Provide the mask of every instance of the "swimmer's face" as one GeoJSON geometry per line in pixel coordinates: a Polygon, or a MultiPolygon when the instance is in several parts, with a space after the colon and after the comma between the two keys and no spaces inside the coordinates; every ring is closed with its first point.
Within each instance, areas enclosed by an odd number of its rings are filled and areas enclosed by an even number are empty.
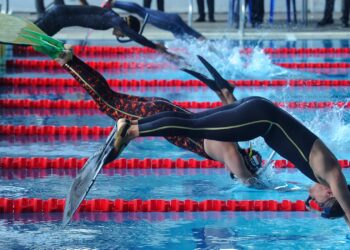
{"type": "Polygon", "coordinates": [[[119,38],[120,37],[125,37],[124,33],[119,29],[118,28],[114,28],[113,31],[113,35],[114,35],[119,38]]]}
{"type": "Polygon", "coordinates": [[[323,185],[319,184],[314,184],[309,190],[309,194],[316,202],[320,204],[324,203],[329,199],[333,197],[333,195],[331,189],[323,185]]]}

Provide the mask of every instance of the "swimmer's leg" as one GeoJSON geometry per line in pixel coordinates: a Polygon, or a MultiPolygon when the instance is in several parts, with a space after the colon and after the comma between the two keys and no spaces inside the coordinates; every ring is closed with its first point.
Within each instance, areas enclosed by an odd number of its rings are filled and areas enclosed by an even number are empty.
{"type": "MultiPolygon", "coordinates": [[[[94,99],[101,111],[105,113],[115,120],[122,118],[134,119],[138,119],[142,117],[146,117],[164,111],[190,112],[185,109],[179,107],[173,104],[169,101],[161,98],[145,98],[136,96],[128,95],[113,91],[109,86],[107,82],[101,74],[86,64],[74,55],[71,60],[64,62],[62,66],[67,70],[94,99]]],[[[173,144],[182,148],[193,152],[203,157],[210,158],[205,153],[202,139],[194,139],[183,137],[167,137],[166,139],[173,144]]]]}

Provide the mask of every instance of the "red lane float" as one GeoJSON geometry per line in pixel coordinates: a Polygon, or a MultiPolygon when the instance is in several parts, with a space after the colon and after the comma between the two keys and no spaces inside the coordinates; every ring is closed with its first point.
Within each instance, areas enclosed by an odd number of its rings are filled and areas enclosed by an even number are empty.
{"type": "MultiPolygon", "coordinates": [[[[98,70],[113,69],[155,69],[174,68],[173,64],[165,63],[161,63],[127,62],[122,62],[114,61],[108,62],[90,61],[85,62],[91,67],[98,70]]],[[[42,60],[26,60],[16,59],[14,60],[6,60],[6,67],[14,69],[16,68],[21,69],[47,69],[52,70],[63,69],[58,63],[54,61],[42,60]]]]}
{"type": "Polygon", "coordinates": [[[346,69],[350,68],[350,63],[342,63],[344,62],[336,63],[323,63],[319,62],[321,63],[276,63],[275,65],[285,68],[294,69],[337,69],[346,69]]]}
{"type": "MultiPolygon", "coordinates": [[[[172,169],[179,168],[177,169],[194,168],[223,168],[223,165],[219,162],[211,160],[205,160],[187,159],[189,160],[179,159],[173,160],[169,158],[163,158],[153,159],[149,158],[141,159],[131,158],[133,159],[120,158],[110,163],[105,166],[106,169],[157,169],[161,168],[172,169]]],[[[74,169],[83,167],[87,159],[88,158],[47,158],[39,157],[29,158],[19,157],[15,158],[5,157],[0,159],[0,168],[7,169],[50,169],[48,168],[57,169],[74,169]]]]}
{"type": "MultiPolygon", "coordinates": [[[[296,87],[301,86],[328,86],[326,87],[335,86],[350,86],[350,80],[230,80],[230,82],[236,86],[243,87],[252,87],[250,86],[262,87],[273,86],[271,87],[286,86],[296,87]]],[[[198,87],[207,86],[197,80],[147,80],[125,79],[109,79],[108,84],[112,87],[198,87]]],[[[48,87],[52,86],[59,87],[75,87],[80,85],[75,79],[55,78],[24,78],[14,77],[12,78],[0,78],[0,84],[3,86],[19,86],[42,87],[48,87]]]]}
{"type": "MultiPolygon", "coordinates": [[[[216,211],[260,211],[282,212],[293,211],[297,211],[302,212],[307,211],[305,205],[304,201],[300,200],[294,201],[284,200],[280,202],[273,200],[244,200],[240,201],[236,200],[211,200],[197,201],[188,199],[184,200],[173,199],[171,200],[156,199],[144,200],[139,199],[131,200],[115,199],[117,200],[101,199],[83,200],[77,211],[80,212],[141,212],[193,212],[216,211]]],[[[0,198],[0,213],[12,213],[16,214],[25,213],[44,213],[63,212],[65,203],[65,199],[60,199],[52,198],[45,200],[34,198],[22,198],[16,199],[0,198]]],[[[312,201],[311,206],[319,210],[319,207],[312,201]]]]}
{"type": "MultiPolygon", "coordinates": [[[[96,109],[98,108],[96,104],[93,100],[80,100],[76,101],[68,100],[52,100],[44,99],[40,100],[20,99],[0,99],[0,108],[21,108],[40,109],[96,109]]],[[[350,108],[350,102],[334,102],[327,101],[323,102],[275,102],[275,105],[282,108],[288,108],[293,109],[298,108],[303,109],[336,108],[350,108]]],[[[214,108],[222,106],[222,102],[209,102],[181,101],[173,101],[174,104],[184,108],[197,109],[203,109],[214,108]]]]}
{"type": "Polygon", "coordinates": [[[350,48],[263,48],[264,52],[268,54],[350,54],[350,48]]]}
{"type": "MultiPolygon", "coordinates": [[[[186,160],[181,158],[174,160],[167,158],[147,158],[143,159],[131,158],[133,159],[120,158],[106,165],[104,169],[158,169],[162,168],[169,169],[180,169],[191,168],[195,169],[202,168],[206,169],[209,168],[224,168],[223,164],[219,162],[211,160],[204,160],[190,159],[186,160]]],[[[35,157],[31,158],[19,157],[14,158],[8,157],[0,158],[0,168],[5,169],[80,169],[86,162],[87,158],[57,158],[35,157]]],[[[275,168],[296,168],[291,162],[284,160],[274,160],[273,164],[275,168]]],[[[339,165],[343,168],[349,168],[349,160],[339,160],[339,165]]]]}
{"type": "MultiPolygon", "coordinates": [[[[173,64],[167,63],[148,63],[140,62],[142,63],[134,62],[122,62],[114,61],[108,62],[90,61],[85,62],[91,67],[98,70],[113,69],[156,69],[175,68],[173,64]]],[[[28,60],[17,59],[13,60],[6,60],[6,68],[17,69],[63,69],[58,63],[54,61],[44,60],[28,60]]],[[[346,69],[350,68],[350,63],[341,62],[339,63],[323,63],[276,63],[275,65],[286,68],[295,69],[339,69],[346,69]]]]}
{"type": "MultiPolygon", "coordinates": [[[[132,54],[144,54],[157,53],[157,51],[153,49],[145,47],[134,47],[136,46],[128,47],[106,46],[82,46],[76,45],[72,47],[74,54],[78,55],[79,56],[86,56],[109,55],[132,54]]],[[[13,53],[16,55],[43,55],[43,54],[36,51],[31,47],[15,46],[13,46],[13,53]]]]}
{"type": "Polygon", "coordinates": [[[71,136],[75,137],[82,136],[108,136],[111,131],[112,131],[112,127],[104,127],[106,128],[96,126],[92,127],[84,126],[80,127],[76,126],[49,126],[51,125],[45,126],[36,126],[32,125],[28,126],[21,125],[17,126],[9,125],[0,125],[0,135],[4,135],[27,136],[34,136],[32,135],[41,136],[71,136]]]}
{"type": "Polygon", "coordinates": [[[16,108],[18,109],[1,109],[2,115],[5,116],[29,116],[33,115],[42,116],[48,116],[52,117],[53,116],[91,116],[102,115],[104,116],[105,114],[98,110],[92,109],[20,109],[16,108]]]}
{"type": "MultiPolygon", "coordinates": [[[[73,46],[73,50],[75,55],[82,56],[88,56],[109,55],[132,54],[143,54],[156,53],[156,51],[152,49],[144,47],[128,47],[106,46],[73,46]]],[[[264,48],[263,51],[267,54],[287,55],[290,54],[350,54],[350,48],[264,48]]],[[[14,46],[13,49],[13,53],[16,55],[43,55],[35,51],[32,47],[14,46]]],[[[254,50],[251,48],[247,48],[240,51],[243,53],[252,53],[254,50]]]]}

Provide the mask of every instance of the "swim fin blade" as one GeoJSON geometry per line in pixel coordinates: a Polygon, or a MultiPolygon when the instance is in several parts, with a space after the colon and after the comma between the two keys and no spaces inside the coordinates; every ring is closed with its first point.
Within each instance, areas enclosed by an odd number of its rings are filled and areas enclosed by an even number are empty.
{"type": "Polygon", "coordinates": [[[234,90],[234,86],[233,86],[219,74],[217,70],[206,60],[201,56],[199,55],[197,55],[198,58],[207,69],[214,79],[219,88],[222,89],[226,88],[227,89],[232,93],[234,90]]]}
{"type": "Polygon", "coordinates": [[[20,35],[24,38],[37,44],[38,45],[33,45],[33,48],[37,51],[41,53],[45,54],[54,59],[58,58],[61,54],[64,49],[64,43],[58,40],[51,38],[51,37],[44,34],[38,33],[34,31],[28,30],[25,27],[20,35]]]}
{"type": "Polygon", "coordinates": [[[114,139],[117,133],[117,126],[115,126],[107,139],[105,144],[96,152],[90,157],[78,174],[71,186],[68,194],[66,198],[65,207],[63,217],[63,221],[62,223],[64,227],[70,222],[73,216],[86,196],[93,185],[98,175],[102,168],[113,153],[114,149],[114,139]]]}
{"type": "Polygon", "coordinates": [[[209,78],[202,74],[193,70],[188,69],[184,68],[181,68],[181,70],[193,76],[205,84],[211,89],[215,92],[220,91],[220,90],[214,80],[209,79],[209,78]]]}
{"type": "Polygon", "coordinates": [[[27,20],[17,17],[10,15],[0,13],[0,21],[1,25],[0,34],[0,43],[12,44],[25,45],[40,45],[33,41],[29,40],[21,35],[24,30],[24,29],[32,31],[41,34],[46,35],[40,28],[33,23],[27,20]]]}

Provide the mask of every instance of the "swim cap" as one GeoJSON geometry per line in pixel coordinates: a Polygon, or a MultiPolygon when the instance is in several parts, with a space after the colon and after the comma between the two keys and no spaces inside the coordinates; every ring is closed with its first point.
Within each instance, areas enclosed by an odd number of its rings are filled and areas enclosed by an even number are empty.
{"type": "Polygon", "coordinates": [[[127,16],[126,18],[128,26],[136,32],[138,33],[139,32],[141,27],[140,22],[137,18],[131,15],[127,16]]]}
{"type": "MultiPolygon", "coordinates": [[[[254,175],[255,175],[258,170],[262,167],[262,158],[259,152],[250,148],[246,148],[246,149],[239,148],[239,151],[241,155],[248,170],[254,175]]],[[[234,179],[235,177],[233,173],[230,173],[231,178],[234,179]]]]}
{"type": "MultiPolygon", "coordinates": [[[[345,214],[338,201],[333,197],[321,204],[317,203],[321,209],[321,216],[328,219],[333,219],[341,217],[345,214]]],[[[307,200],[305,202],[306,207],[310,210],[310,209],[314,209],[310,206],[310,201],[315,199],[309,196],[307,200]]],[[[347,185],[349,192],[350,190],[350,185],[347,185]]]]}

